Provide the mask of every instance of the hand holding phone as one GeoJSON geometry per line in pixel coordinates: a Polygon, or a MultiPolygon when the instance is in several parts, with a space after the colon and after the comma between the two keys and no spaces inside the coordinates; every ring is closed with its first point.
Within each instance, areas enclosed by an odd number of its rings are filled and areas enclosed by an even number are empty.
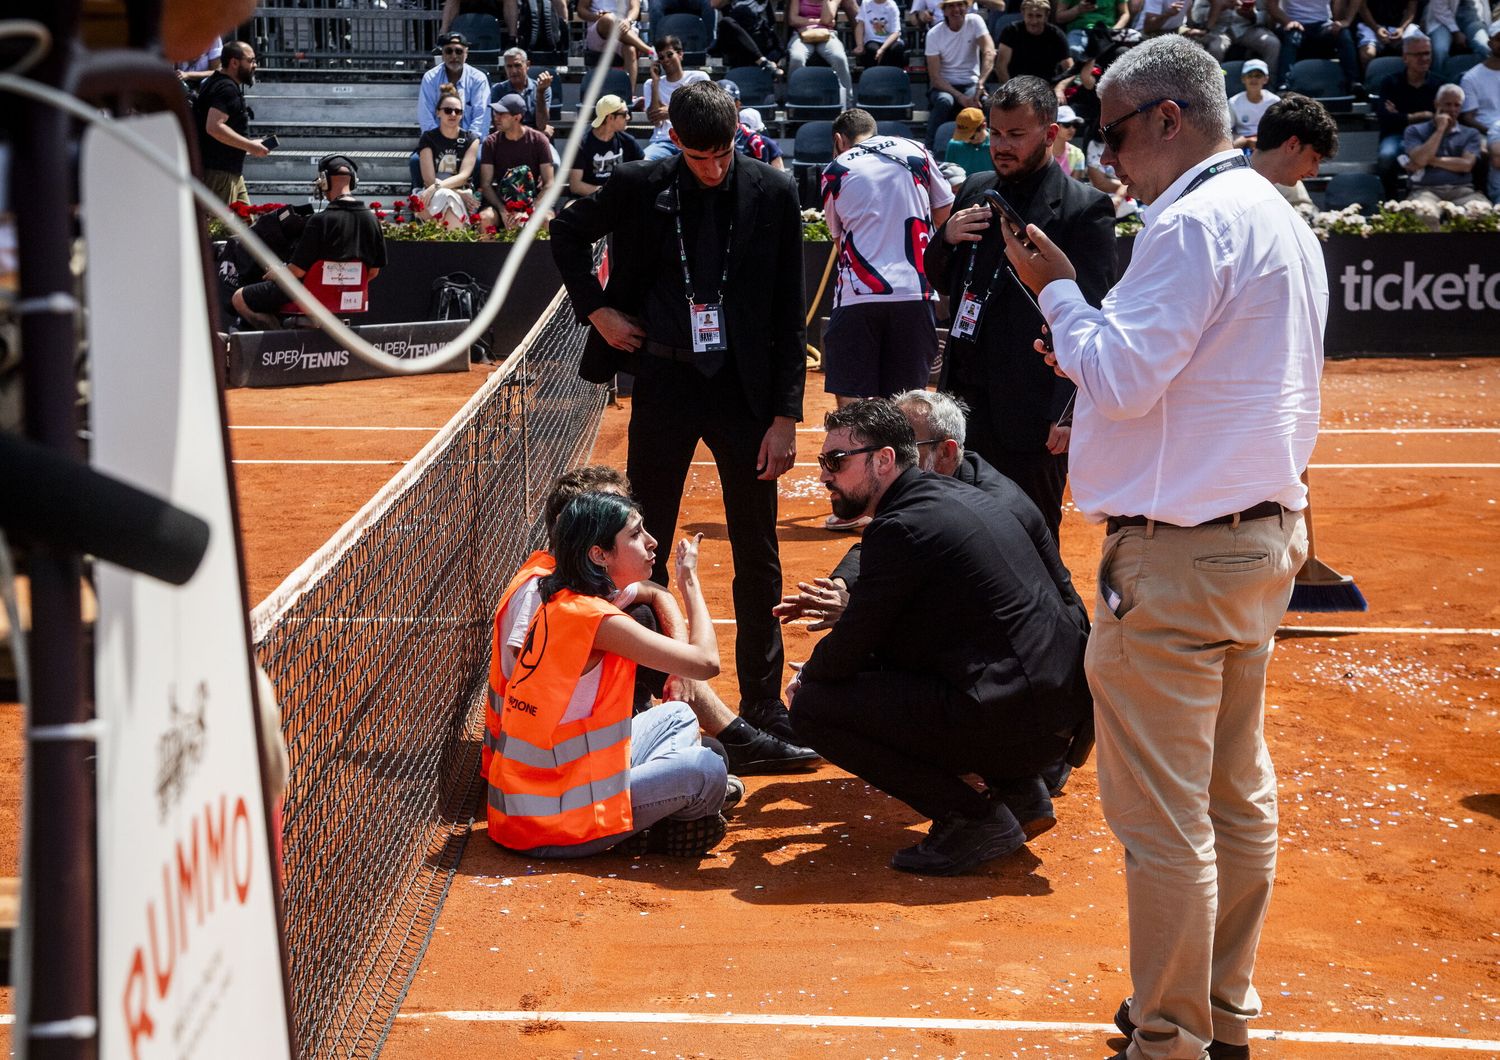
{"type": "Polygon", "coordinates": [[[1035,244],[1027,238],[1027,223],[1013,206],[1002,197],[999,192],[993,189],[989,189],[984,192],[984,199],[993,210],[1000,215],[1003,221],[1009,224],[1016,230],[1019,241],[1028,248],[1035,250],[1035,244]]]}
{"type": "Polygon", "coordinates": [[[276,150],[279,146],[279,140],[276,134],[272,133],[261,138],[261,144],[268,152],[276,150]]]}

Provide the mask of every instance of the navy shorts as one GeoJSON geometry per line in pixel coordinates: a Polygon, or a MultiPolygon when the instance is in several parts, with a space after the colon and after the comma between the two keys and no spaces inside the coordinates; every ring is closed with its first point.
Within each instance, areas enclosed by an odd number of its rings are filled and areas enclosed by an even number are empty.
{"type": "Polygon", "coordinates": [[[265,280],[247,285],[239,290],[246,306],[254,312],[276,316],[282,306],[293,301],[274,280],[265,280]]]}
{"type": "Polygon", "coordinates": [[[903,300],[886,303],[863,303],[834,309],[824,335],[823,363],[826,392],[843,397],[888,397],[904,391],[926,387],[937,352],[937,340],[931,303],[925,300],[903,300]]]}

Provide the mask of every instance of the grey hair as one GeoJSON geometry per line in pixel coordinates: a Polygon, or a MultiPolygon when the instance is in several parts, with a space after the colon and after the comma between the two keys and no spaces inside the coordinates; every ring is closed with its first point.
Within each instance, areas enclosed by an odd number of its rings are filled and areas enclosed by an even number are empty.
{"type": "Polygon", "coordinates": [[[517,58],[529,63],[529,58],[526,51],[519,47],[513,47],[502,53],[502,63],[513,58],[517,58]]]}
{"type": "Polygon", "coordinates": [[[966,437],[966,423],[969,406],[962,399],[943,392],[914,389],[895,395],[892,400],[903,411],[907,405],[920,405],[924,409],[923,417],[935,437],[940,440],[954,440],[962,452],[966,437]]]}
{"type": "Polygon", "coordinates": [[[1414,45],[1430,41],[1430,39],[1426,34],[1419,30],[1411,30],[1404,38],[1402,44],[1402,49],[1403,53],[1412,49],[1414,45]]]}
{"type": "Polygon", "coordinates": [[[1449,95],[1457,95],[1461,104],[1467,96],[1461,85],[1449,82],[1444,84],[1439,87],[1436,93],[1435,100],[1440,100],[1449,95]]]}
{"type": "Polygon", "coordinates": [[[1230,119],[1223,71],[1218,62],[1202,47],[1177,34],[1169,34],[1151,39],[1127,51],[1107,69],[1096,86],[1099,94],[1116,94],[1132,108],[1157,99],[1173,99],[1187,103],[1182,112],[1184,123],[1215,140],[1228,140],[1230,136],[1230,119]]]}

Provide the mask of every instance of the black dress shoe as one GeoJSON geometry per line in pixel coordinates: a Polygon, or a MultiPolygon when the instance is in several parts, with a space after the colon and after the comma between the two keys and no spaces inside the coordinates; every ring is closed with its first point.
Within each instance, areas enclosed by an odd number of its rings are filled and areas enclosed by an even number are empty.
{"type": "MultiPolygon", "coordinates": [[[[1215,1040],[1208,1045],[1207,1054],[1210,1060],[1249,1060],[1250,1050],[1248,1045],[1233,1045],[1215,1040]]],[[[1130,998],[1126,998],[1121,1004],[1114,1017],[1115,1026],[1128,1038],[1132,1037],[1136,1028],[1129,1015],[1130,998]]],[[[1123,1050],[1115,1055],[1122,1058],[1126,1055],[1123,1050]]]]}
{"type": "Polygon", "coordinates": [[[789,742],[776,735],[760,730],[742,718],[736,718],[716,736],[726,752],[729,772],[742,776],[800,772],[814,766],[820,757],[815,751],[789,742]]]}
{"type": "Polygon", "coordinates": [[[795,737],[792,729],[790,714],[787,708],[780,700],[770,699],[752,703],[741,702],[740,717],[756,728],[795,745],[795,737]]]}
{"type": "Polygon", "coordinates": [[[1026,835],[1004,804],[996,803],[983,818],[971,818],[956,814],[934,821],[927,837],[918,844],[898,851],[891,860],[891,868],[921,875],[944,876],[957,875],[971,870],[986,861],[1011,853],[1024,844],[1026,835]]]}

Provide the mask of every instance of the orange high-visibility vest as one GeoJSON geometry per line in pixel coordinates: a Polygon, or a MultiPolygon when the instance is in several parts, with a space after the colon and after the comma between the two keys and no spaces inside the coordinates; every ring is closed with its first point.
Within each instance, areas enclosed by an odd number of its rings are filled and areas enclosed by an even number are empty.
{"type": "Polygon", "coordinates": [[[497,744],[501,730],[500,713],[504,698],[507,680],[502,669],[501,655],[504,640],[503,615],[513,596],[530,580],[551,574],[555,569],[555,557],[543,550],[536,550],[528,557],[505,590],[495,613],[492,631],[492,648],[489,679],[489,691],[485,714],[485,729],[482,750],[481,777],[488,780],[493,749],[497,744]]]}
{"type": "Polygon", "coordinates": [[[600,621],[624,613],[604,599],[561,589],[534,617],[506,690],[501,715],[501,732],[492,756],[488,787],[488,832],[494,841],[515,850],[576,844],[633,830],[629,790],[630,740],[635,661],[607,652],[600,662],[599,687],[589,716],[566,723],[560,722],[587,667],[600,621]]]}

